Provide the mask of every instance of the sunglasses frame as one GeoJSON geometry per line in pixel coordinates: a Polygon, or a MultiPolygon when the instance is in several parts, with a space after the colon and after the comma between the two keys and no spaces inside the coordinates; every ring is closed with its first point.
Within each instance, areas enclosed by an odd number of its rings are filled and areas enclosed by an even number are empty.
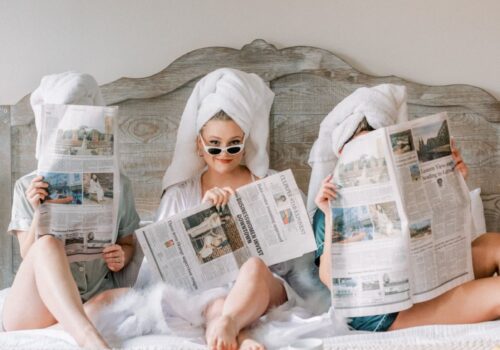
{"type": "Polygon", "coordinates": [[[204,150],[206,153],[212,156],[217,156],[223,153],[224,151],[227,155],[231,156],[235,156],[239,154],[244,150],[245,144],[246,135],[244,135],[242,142],[242,143],[225,147],[209,146],[207,146],[201,134],[197,135],[200,137],[204,150]],[[240,148],[238,152],[234,153],[232,153],[228,152],[229,149],[234,148],[238,148],[236,147],[240,148]],[[215,154],[211,153],[210,150],[218,150],[219,152],[215,154]]]}

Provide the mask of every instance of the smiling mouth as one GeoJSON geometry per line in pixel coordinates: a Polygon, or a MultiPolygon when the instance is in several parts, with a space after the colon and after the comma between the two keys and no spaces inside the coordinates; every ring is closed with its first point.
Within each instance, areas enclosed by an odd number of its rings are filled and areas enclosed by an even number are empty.
{"type": "Polygon", "coordinates": [[[226,164],[231,162],[234,160],[232,159],[218,159],[216,158],[217,161],[221,162],[226,164]]]}

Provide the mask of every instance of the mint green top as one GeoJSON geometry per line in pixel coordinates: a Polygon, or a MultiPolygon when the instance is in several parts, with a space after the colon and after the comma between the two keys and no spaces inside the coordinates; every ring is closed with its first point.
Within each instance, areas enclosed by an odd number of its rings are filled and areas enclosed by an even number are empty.
{"type": "MultiPolygon", "coordinates": [[[[79,290],[82,300],[87,301],[93,296],[102,291],[116,287],[117,284],[110,271],[102,258],[96,260],[81,262],[76,262],[70,263],[70,268],[79,290]]],[[[35,212],[24,193],[37,173],[33,172],[24,176],[17,180],[14,189],[11,221],[8,228],[8,233],[12,234],[16,231],[28,231],[30,227],[35,212]]],[[[127,177],[122,174],[120,176],[120,188],[121,192],[118,210],[117,230],[114,232],[113,243],[119,238],[132,234],[137,229],[140,220],[135,208],[135,204],[130,181],[127,177]]]]}

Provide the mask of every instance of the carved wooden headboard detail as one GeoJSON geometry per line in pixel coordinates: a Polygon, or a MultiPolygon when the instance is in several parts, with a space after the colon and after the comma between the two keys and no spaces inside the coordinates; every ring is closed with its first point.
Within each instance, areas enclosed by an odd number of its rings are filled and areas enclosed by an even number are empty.
{"type": "MultiPolygon", "coordinates": [[[[185,104],[196,81],[209,72],[221,67],[230,67],[258,74],[269,83],[276,95],[271,114],[270,137],[271,167],[278,170],[292,168],[302,190],[307,192],[310,170],[307,164],[308,154],[323,118],[336,104],[358,87],[389,83],[407,85],[410,119],[448,110],[450,118],[450,128],[470,169],[468,184],[470,188],[481,187],[488,230],[500,231],[500,102],[480,88],[465,85],[429,86],[410,82],[394,76],[380,77],[371,76],[358,71],[330,52],[318,48],[301,46],[280,49],[262,40],[256,40],[239,50],[221,47],[202,48],[186,54],[155,75],[144,78],[122,78],[101,87],[107,104],[120,106],[119,132],[121,161],[124,172],[132,179],[137,208],[143,220],[151,220],[159,203],[162,176],[171,159],[175,144],[177,127],[185,104]]],[[[1,184],[5,199],[11,198],[11,187],[16,179],[36,168],[34,153],[36,132],[28,95],[15,105],[0,108],[1,161],[1,184]]],[[[8,285],[19,260],[14,241],[5,235],[1,235],[0,285],[8,285]]],[[[1,223],[4,233],[10,217],[10,202],[5,200],[0,205],[1,223]]]]}

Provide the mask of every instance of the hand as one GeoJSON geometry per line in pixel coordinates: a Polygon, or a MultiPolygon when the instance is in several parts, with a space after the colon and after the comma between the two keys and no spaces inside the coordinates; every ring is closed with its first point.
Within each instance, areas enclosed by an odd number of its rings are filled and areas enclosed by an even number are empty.
{"type": "Polygon", "coordinates": [[[108,267],[111,271],[116,272],[120,271],[125,265],[125,253],[120,244],[114,244],[105,248],[104,249],[102,255],[108,267]]]}
{"type": "Polygon", "coordinates": [[[333,175],[329,175],[322,181],[322,185],[315,199],[315,203],[318,207],[325,215],[329,215],[329,206],[328,204],[329,200],[335,199],[337,195],[336,191],[337,187],[331,182],[333,175]]]}
{"type": "Polygon", "coordinates": [[[451,147],[452,157],[455,163],[454,168],[455,169],[456,168],[460,173],[463,177],[466,180],[468,176],[468,168],[464,161],[460,153],[460,152],[456,146],[455,138],[451,138],[451,147]]]}
{"type": "Polygon", "coordinates": [[[39,175],[34,178],[25,192],[26,197],[34,210],[38,208],[40,204],[48,195],[47,189],[49,185],[47,182],[42,181],[43,177],[39,175]]]}
{"type": "Polygon", "coordinates": [[[228,203],[229,199],[229,197],[235,193],[233,189],[229,187],[220,188],[216,187],[215,187],[205,192],[202,202],[210,201],[215,205],[218,210],[223,206],[224,206],[228,203]]]}

